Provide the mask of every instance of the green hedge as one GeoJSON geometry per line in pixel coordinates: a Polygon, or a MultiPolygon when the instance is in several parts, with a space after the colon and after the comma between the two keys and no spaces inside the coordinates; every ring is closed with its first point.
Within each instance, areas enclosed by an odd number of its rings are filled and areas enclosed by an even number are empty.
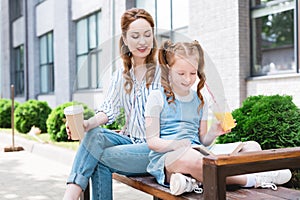
{"type": "MultiPolygon", "coordinates": [[[[220,143],[225,143],[239,141],[255,141],[259,143],[263,149],[269,149],[300,146],[300,110],[293,102],[291,96],[286,96],[274,95],[268,96],[260,95],[258,96],[251,96],[244,100],[242,107],[237,109],[232,112],[233,117],[236,119],[237,127],[233,128],[231,133],[218,137],[217,142],[220,143]]],[[[290,181],[291,187],[300,188],[300,170],[293,170],[293,176],[292,181],[290,181]]]]}
{"type": "MultiPolygon", "coordinates": [[[[0,99],[0,127],[3,128],[11,128],[11,109],[12,103],[11,99],[0,99]]],[[[16,109],[18,107],[19,103],[15,101],[14,102],[14,109],[16,109]]]]}
{"type": "Polygon", "coordinates": [[[33,100],[28,100],[17,107],[14,114],[15,118],[15,128],[21,133],[28,133],[30,130],[32,126],[34,126],[40,128],[41,132],[44,133],[47,131],[46,126],[46,121],[50,112],[51,112],[51,108],[49,107],[47,102],[43,101],[33,100]]]}
{"type": "Polygon", "coordinates": [[[278,95],[266,96],[260,95],[258,96],[252,96],[247,98],[243,103],[241,108],[237,109],[232,112],[233,117],[236,119],[237,125],[230,133],[219,137],[217,142],[224,143],[238,141],[247,141],[254,140],[261,144],[263,149],[279,148],[300,146],[300,110],[293,102],[291,96],[282,96],[278,95]]]}
{"type": "Polygon", "coordinates": [[[118,115],[116,119],[112,124],[106,125],[102,125],[103,128],[106,128],[112,130],[122,130],[122,129],[125,124],[125,115],[123,107],[120,111],[119,117],[118,115]]]}
{"type": "Polygon", "coordinates": [[[84,108],[84,119],[87,119],[93,116],[94,114],[94,112],[90,109],[85,104],[77,102],[68,102],[58,106],[54,109],[53,109],[48,118],[46,123],[47,125],[47,131],[49,135],[50,133],[50,139],[54,141],[68,141],[68,137],[66,132],[66,128],[65,124],[66,120],[64,113],[64,108],[76,104],[81,104],[84,108]]]}

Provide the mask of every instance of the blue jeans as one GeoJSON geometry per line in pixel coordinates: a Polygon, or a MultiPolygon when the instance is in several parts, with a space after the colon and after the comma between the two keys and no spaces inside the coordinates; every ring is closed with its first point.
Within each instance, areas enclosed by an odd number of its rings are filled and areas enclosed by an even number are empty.
{"type": "Polygon", "coordinates": [[[149,162],[148,156],[150,151],[146,143],[140,144],[133,144],[130,138],[116,133],[107,129],[100,128],[96,128],[87,132],[77,152],[73,165],[71,173],[66,183],[74,183],[80,186],[84,190],[86,189],[89,179],[92,178],[92,183],[93,199],[98,200],[108,200],[112,199],[112,173],[117,172],[126,175],[135,175],[146,174],[146,168],[149,162]]]}

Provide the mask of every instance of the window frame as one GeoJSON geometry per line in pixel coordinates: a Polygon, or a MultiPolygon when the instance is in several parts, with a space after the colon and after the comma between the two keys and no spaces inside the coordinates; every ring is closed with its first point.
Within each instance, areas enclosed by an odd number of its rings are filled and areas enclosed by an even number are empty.
{"type": "Polygon", "coordinates": [[[14,48],[15,59],[14,64],[14,81],[15,87],[14,85],[15,91],[15,96],[24,96],[25,92],[25,83],[24,64],[24,44],[14,48]]]}
{"type": "Polygon", "coordinates": [[[76,90],[103,89],[103,84],[99,75],[101,71],[100,59],[102,50],[99,46],[102,38],[100,37],[102,28],[101,24],[102,22],[102,13],[100,9],[98,11],[84,17],[76,21],[76,80],[76,90]],[[78,52],[80,47],[79,45],[83,37],[79,38],[78,34],[80,30],[78,28],[79,23],[83,22],[86,21],[84,29],[85,36],[86,38],[85,42],[86,48],[84,51],[78,52]],[[94,21],[94,25],[92,25],[92,18],[94,21]],[[77,75],[81,75],[82,79],[77,75]],[[80,86],[80,83],[84,84],[80,86]],[[93,42],[93,46],[91,42],[93,42]],[[91,58],[95,58],[94,60],[91,58]]]}
{"type": "MultiPolygon", "coordinates": [[[[155,21],[155,29],[157,37],[157,40],[159,44],[163,41],[169,39],[175,42],[177,41],[176,35],[178,37],[179,37],[187,32],[188,28],[188,22],[187,25],[174,28],[174,15],[175,17],[174,11],[175,9],[173,0],[167,0],[169,1],[170,17],[169,15],[170,21],[168,22],[170,26],[169,29],[163,29],[159,30],[158,27],[159,23],[158,20],[158,0],[154,0],[154,8],[150,8],[146,6],[143,6],[139,5],[138,0],[135,0],[135,4],[137,7],[144,8],[144,9],[152,11],[152,13],[151,14],[155,21]]],[[[180,40],[180,38],[177,39],[180,40]]]]}
{"type": "MultiPolygon", "coordinates": [[[[252,5],[253,1],[250,1],[250,20],[251,50],[250,62],[251,64],[250,69],[250,73],[251,77],[266,76],[284,74],[299,73],[299,40],[298,42],[299,34],[299,9],[298,0],[274,0],[258,5],[252,5]],[[293,11],[293,25],[294,29],[293,34],[293,44],[290,46],[293,47],[293,57],[294,67],[293,69],[293,64],[290,70],[277,70],[277,68],[275,72],[267,71],[265,74],[262,69],[261,73],[255,70],[256,66],[263,69],[263,64],[261,61],[260,65],[256,65],[258,64],[256,60],[257,54],[257,46],[256,48],[257,43],[256,41],[257,39],[255,35],[263,33],[261,31],[258,33],[255,28],[256,20],[263,17],[276,13],[282,13],[287,11],[293,11]],[[292,4],[286,6],[280,7],[279,4],[289,2],[292,4]],[[273,6],[277,7],[277,11],[273,6]]],[[[278,47],[270,48],[269,50],[277,50],[282,49],[290,45],[283,45],[278,47]]],[[[260,52],[265,51],[269,51],[267,49],[263,49],[262,47],[258,47],[260,52]]]]}
{"type": "Polygon", "coordinates": [[[40,82],[40,94],[50,94],[54,93],[55,89],[55,85],[54,66],[54,36],[53,31],[40,35],[39,40],[39,62],[40,82]],[[44,80],[43,74],[44,68],[46,73],[45,79],[46,77],[46,80],[44,80]],[[42,48],[42,43],[44,39],[45,45],[43,50],[42,48]],[[42,60],[42,56],[43,52],[45,55],[45,60],[42,60]],[[45,89],[44,91],[44,87],[45,85],[45,89]]]}

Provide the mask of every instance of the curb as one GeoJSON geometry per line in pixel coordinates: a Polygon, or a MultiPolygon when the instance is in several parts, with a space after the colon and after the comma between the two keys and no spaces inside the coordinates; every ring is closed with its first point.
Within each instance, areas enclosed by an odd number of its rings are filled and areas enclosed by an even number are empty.
{"type": "MultiPolygon", "coordinates": [[[[50,159],[69,166],[72,166],[73,161],[76,153],[76,151],[75,151],[61,147],[55,146],[51,144],[35,142],[35,141],[28,140],[19,136],[14,135],[14,140],[15,146],[19,146],[24,147],[25,151],[50,159]]],[[[10,134],[4,133],[0,131],[0,144],[4,146],[11,146],[12,144],[12,137],[10,134]]]]}

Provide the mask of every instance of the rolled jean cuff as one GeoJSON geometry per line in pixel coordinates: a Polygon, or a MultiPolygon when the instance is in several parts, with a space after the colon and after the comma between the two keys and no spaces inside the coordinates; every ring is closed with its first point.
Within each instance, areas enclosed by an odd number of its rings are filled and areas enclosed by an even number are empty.
{"type": "Polygon", "coordinates": [[[82,175],[80,174],[74,174],[76,173],[72,174],[68,177],[67,182],[67,184],[71,183],[79,185],[83,191],[86,189],[89,181],[89,179],[88,179],[82,175]]]}

